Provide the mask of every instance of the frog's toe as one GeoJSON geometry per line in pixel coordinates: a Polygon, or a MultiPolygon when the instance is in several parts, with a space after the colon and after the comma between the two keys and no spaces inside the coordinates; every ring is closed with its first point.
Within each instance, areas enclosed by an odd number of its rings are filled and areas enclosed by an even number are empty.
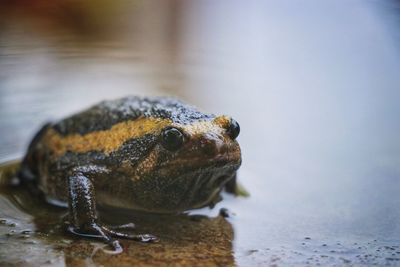
{"type": "Polygon", "coordinates": [[[154,243],[159,241],[159,238],[153,235],[149,234],[139,234],[137,235],[130,235],[129,238],[130,239],[141,242],[146,243],[154,243]]]}
{"type": "Polygon", "coordinates": [[[116,225],[108,226],[109,229],[114,230],[134,230],[136,227],[134,223],[130,222],[130,223],[120,225],[116,225]]]}
{"type": "Polygon", "coordinates": [[[121,253],[123,249],[119,243],[119,241],[115,240],[110,237],[110,233],[108,233],[108,229],[102,226],[96,224],[92,224],[88,227],[82,228],[77,228],[71,225],[67,227],[67,231],[75,235],[91,238],[97,238],[101,239],[113,248],[113,253],[117,253],[115,254],[121,253]]]}
{"type": "Polygon", "coordinates": [[[114,237],[122,238],[127,239],[133,240],[146,243],[153,242],[157,242],[159,241],[158,237],[155,236],[150,234],[129,234],[120,232],[105,228],[103,228],[107,233],[114,237]]]}
{"type": "Polygon", "coordinates": [[[158,242],[159,240],[159,238],[153,235],[149,234],[141,234],[143,235],[138,235],[139,240],[137,241],[144,242],[158,242]]]}
{"type": "Polygon", "coordinates": [[[83,229],[81,228],[77,228],[73,226],[69,225],[67,228],[67,232],[72,233],[72,234],[84,237],[93,238],[104,238],[105,234],[101,232],[97,231],[97,229],[95,228],[87,228],[83,229]]]}
{"type": "Polygon", "coordinates": [[[118,240],[113,240],[110,244],[113,248],[113,253],[118,254],[122,252],[123,250],[123,249],[118,240]]]}

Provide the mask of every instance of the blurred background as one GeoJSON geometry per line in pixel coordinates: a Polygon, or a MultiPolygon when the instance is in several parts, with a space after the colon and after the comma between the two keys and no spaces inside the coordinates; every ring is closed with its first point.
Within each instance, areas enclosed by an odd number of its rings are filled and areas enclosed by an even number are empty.
{"type": "Polygon", "coordinates": [[[335,259],[348,256],[355,262],[360,245],[366,254],[375,254],[377,263],[394,263],[400,259],[400,253],[379,251],[380,246],[400,244],[400,37],[400,2],[387,0],[271,1],[195,1],[173,0],[157,1],[121,0],[77,1],[16,0],[2,1],[0,12],[0,160],[4,161],[22,156],[31,137],[46,121],[58,119],[103,100],[129,95],[172,95],[197,106],[207,112],[232,115],[240,124],[242,131],[239,139],[243,152],[243,164],[239,178],[252,195],[249,199],[226,198],[218,207],[226,206],[238,215],[232,223],[235,229],[234,256],[239,265],[271,263],[275,253],[283,263],[292,264],[299,255],[289,258],[290,251],[301,251],[304,260],[313,253],[319,253],[328,245],[324,253],[335,259]],[[310,243],[302,244],[307,236],[310,243]]]}

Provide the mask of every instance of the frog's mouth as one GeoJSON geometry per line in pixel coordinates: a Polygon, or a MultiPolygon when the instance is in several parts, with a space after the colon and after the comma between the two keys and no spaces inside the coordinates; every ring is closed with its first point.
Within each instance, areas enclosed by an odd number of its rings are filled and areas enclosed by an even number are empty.
{"type": "Polygon", "coordinates": [[[231,145],[222,146],[219,150],[215,151],[211,154],[204,153],[203,151],[195,149],[195,151],[188,149],[176,154],[175,156],[163,162],[160,162],[158,166],[159,169],[164,169],[173,170],[171,169],[179,170],[183,168],[183,172],[190,170],[195,170],[199,168],[210,167],[210,166],[217,167],[222,167],[226,165],[236,165],[240,166],[241,162],[241,151],[239,146],[235,143],[231,145]]]}
{"type": "Polygon", "coordinates": [[[150,173],[146,174],[139,179],[132,180],[131,191],[126,186],[127,193],[122,196],[121,203],[117,203],[114,196],[112,205],[122,206],[126,208],[131,208],[148,212],[159,213],[176,213],[191,209],[203,207],[215,202],[219,194],[225,185],[235,174],[241,163],[240,153],[236,154],[232,154],[224,153],[208,159],[202,158],[190,158],[171,161],[155,170],[150,173]]]}
{"type": "Polygon", "coordinates": [[[132,186],[133,190],[131,201],[135,204],[135,208],[150,212],[167,213],[181,212],[190,209],[203,207],[214,201],[224,186],[234,175],[241,164],[241,155],[240,148],[237,143],[231,143],[211,153],[200,149],[183,149],[173,154],[167,153],[162,154],[160,150],[154,150],[154,154],[149,156],[140,166],[141,173],[132,180],[132,186]]]}
{"type": "Polygon", "coordinates": [[[170,164],[167,168],[158,170],[158,178],[161,183],[166,182],[162,186],[158,187],[153,191],[155,203],[151,204],[149,202],[143,203],[148,211],[162,213],[179,212],[191,209],[203,207],[208,205],[216,199],[218,195],[225,185],[235,174],[241,163],[240,155],[219,155],[209,160],[200,159],[197,163],[192,159],[181,160],[170,164]]]}
{"type": "Polygon", "coordinates": [[[181,202],[178,206],[182,207],[182,210],[201,208],[215,202],[219,194],[228,181],[229,181],[233,178],[237,168],[230,167],[230,168],[225,167],[224,171],[215,173],[213,172],[205,172],[186,179],[193,179],[194,183],[181,197],[181,202]]]}

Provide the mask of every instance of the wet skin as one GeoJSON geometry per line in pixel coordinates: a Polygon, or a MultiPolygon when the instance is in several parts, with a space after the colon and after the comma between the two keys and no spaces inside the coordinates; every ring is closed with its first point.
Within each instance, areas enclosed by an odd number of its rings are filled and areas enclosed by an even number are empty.
{"type": "Polygon", "coordinates": [[[57,122],[45,125],[36,135],[30,144],[19,173],[21,180],[34,185],[46,198],[52,204],[69,206],[68,232],[81,236],[101,238],[119,252],[122,248],[114,237],[125,238],[146,242],[156,241],[158,237],[148,234],[128,234],[120,230],[133,228],[135,224],[109,227],[102,224],[97,217],[96,204],[159,213],[177,213],[190,209],[213,205],[220,200],[219,194],[223,188],[232,193],[237,193],[236,173],[241,163],[241,154],[239,145],[236,140],[240,130],[238,122],[226,116],[216,116],[200,112],[195,108],[174,99],[166,98],[149,98],[127,97],[111,101],[104,101],[82,112],[57,122]]]}

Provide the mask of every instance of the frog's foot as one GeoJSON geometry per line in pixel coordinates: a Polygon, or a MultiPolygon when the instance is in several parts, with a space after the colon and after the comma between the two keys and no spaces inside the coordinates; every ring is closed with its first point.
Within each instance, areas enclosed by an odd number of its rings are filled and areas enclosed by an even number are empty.
{"type": "Polygon", "coordinates": [[[225,188],[226,192],[230,193],[236,196],[247,197],[251,196],[250,195],[248,191],[239,183],[238,184],[236,175],[230,180],[229,180],[225,186],[225,188]]]}
{"type": "Polygon", "coordinates": [[[122,248],[117,240],[114,240],[112,237],[124,238],[141,242],[156,242],[159,240],[156,236],[148,234],[137,234],[135,235],[119,232],[97,224],[93,223],[83,228],[76,228],[73,226],[69,226],[67,229],[70,233],[81,236],[91,238],[97,238],[101,239],[108,244],[114,249],[114,252],[122,251],[122,248]]]}
{"type": "Polygon", "coordinates": [[[250,195],[250,193],[239,183],[237,183],[236,186],[232,192],[229,192],[235,195],[236,196],[245,197],[249,197],[250,195]]]}
{"type": "MultiPolygon", "coordinates": [[[[95,197],[93,184],[86,174],[78,172],[72,174],[68,179],[69,205],[69,216],[70,218],[67,229],[71,233],[85,237],[100,238],[112,247],[113,247],[115,252],[122,251],[122,249],[118,241],[114,240],[112,237],[124,238],[144,242],[154,242],[159,240],[155,236],[147,234],[142,234],[134,235],[121,232],[107,227],[98,223],[95,197]]],[[[134,227],[134,224],[128,224],[123,226],[125,229],[134,227]]],[[[86,170],[91,168],[82,168],[86,170]]]]}
{"type": "Polygon", "coordinates": [[[118,240],[113,239],[104,231],[102,227],[96,224],[92,224],[89,226],[84,228],[77,228],[73,226],[72,225],[68,226],[67,231],[73,234],[80,236],[91,238],[97,238],[101,239],[106,243],[112,247],[115,253],[119,253],[122,252],[122,248],[118,240]]]}

